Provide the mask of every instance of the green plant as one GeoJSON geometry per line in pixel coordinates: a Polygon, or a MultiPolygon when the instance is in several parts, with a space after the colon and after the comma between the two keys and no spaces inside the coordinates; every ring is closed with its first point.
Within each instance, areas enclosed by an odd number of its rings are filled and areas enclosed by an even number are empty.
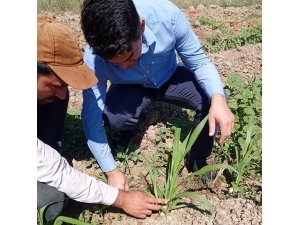
{"type": "Polygon", "coordinates": [[[175,209],[186,207],[188,207],[192,205],[197,206],[197,204],[193,202],[189,203],[182,203],[180,202],[183,197],[190,197],[194,199],[199,203],[206,205],[209,211],[212,212],[212,206],[210,202],[203,196],[199,194],[194,192],[190,192],[181,190],[181,184],[189,179],[194,176],[201,176],[207,172],[218,169],[223,168],[229,169],[233,171],[237,171],[231,166],[226,164],[208,165],[184,178],[180,183],[179,180],[179,175],[181,170],[183,166],[182,163],[185,156],[194,143],[203,128],[205,123],[207,122],[208,117],[207,115],[193,131],[189,133],[182,143],[180,143],[180,137],[181,129],[176,127],[175,131],[173,145],[172,155],[168,158],[167,170],[164,183],[162,188],[160,188],[158,180],[158,174],[161,173],[158,169],[151,166],[148,160],[145,160],[148,166],[148,170],[150,175],[152,186],[151,192],[157,197],[161,198],[165,198],[167,201],[167,205],[162,208],[163,213],[167,213],[175,209]]]}
{"type": "Polygon", "coordinates": [[[80,153],[84,154],[88,154],[91,155],[90,151],[87,145],[86,140],[83,129],[81,117],[79,109],[72,109],[67,112],[65,123],[65,126],[63,143],[61,151],[62,155],[65,152],[71,152],[75,150],[77,151],[76,154],[80,153]]]}
{"type": "Polygon", "coordinates": [[[243,181],[246,176],[248,176],[256,180],[261,180],[262,164],[262,145],[261,141],[262,123],[262,80],[261,76],[258,76],[253,79],[249,79],[249,82],[244,81],[236,74],[228,74],[227,84],[226,84],[225,89],[229,97],[229,101],[228,105],[234,114],[235,118],[235,123],[233,132],[221,148],[217,145],[215,149],[219,149],[218,154],[218,161],[222,162],[226,160],[235,167],[238,172],[232,175],[231,183],[236,193],[237,193],[240,198],[246,194],[247,190],[251,191],[243,181]]]}
{"type": "Polygon", "coordinates": [[[262,18],[262,14],[260,13],[252,13],[250,14],[246,16],[245,16],[244,20],[254,19],[258,19],[262,18]]]}
{"type": "Polygon", "coordinates": [[[77,225],[90,225],[92,224],[88,223],[72,218],[63,216],[60,216],[56,218],[53,225],[62,225],[64,223],[72,224],[77,225]]]}
{"type": "Polygon", "coordinates": [[[92,219],[92,214],[93,214],[90,210],[86,209],[87,210],[84,210],[80,216],[80,218],[82,221],[90,223],[92,219]]]}
{"type": "Polygon", "coordinates": [[[172,152],[172,148],[167,145],[167,140],[173,138],[173,134],[172,132],[174,128],[172,125],[172,124],[167,123],[166,125],[162,123],[158,123],[157,126],[159,129],[159,131],[155,133],[155,141],[157,150],[154,155],[153,161],[156,162],[157,165],[164,166],[168,159],[168,157],[172,152]]]}
{"type": "Polygon", "coordinates": [[[198,19],[200,23],[203,26],[210,26],[213,30],[219,28],[221,26],[221,22],[214,19],[207,18],[207,17],[202,16],[198,19]]]}
{"type": "Polygon", "coordinates": [[[235,182],[238,186],[243,177],[243,176],[250,166],[251,162],[253,158],[253,153],[254,147],[253,149],[254,144],[256,144],[257,139],[261,137],[261,135],[260,131],[252,138],[253,131],[254,125],[254,121],[251,121],[247,127],[246,135],[246,139],[242,138],[239,139],[240,147],[241,145],[241,150],[236,148],[235,150],[236,161],[235,168],[236,168],[238,172],[235,181],[235,182]]]}
{"type": "Polygon", "coordinates": [[[63,216],[59,216],[52,222],[46,223],[44,220],[44,214],[47,207],[53,204],[57,203],[56,201],[45,206],[38,210],[38,219],[40,223],[40,225],[51,225],[49,224],[58,225],[62,225],[64,223],[72,224],[77,225],[92,225],[83,221],[79,220],[69,217],[63,216]]]}
{"type": "Polygon", "coordinates": [[[262,41],[262,28],[261,24],[258,24],[242,30],[241,31],[238,35],[233,35],[225,36],[220,32],[216,32],[211,35],[211,36],[207,37],[205,42],[204,45],[205,49],[209,52],[214,52],[225,51],[234,48],[246,45],[254,44],[263,42],[262,41]]]}
{"type": "Polygon", "coordinates": [[[138,161],[142,162],[143,160],[141,154],[141,150],[138,148],[134,150],[130,147],[131,145],[131,141],[125,151],[121,148],[115,148],[114,151],[114,155],[115,155],[117,160],[121,163],[120,166],[121,171],[126,174],[126,170],[129,169],[129,161],[132,161],[135,165],[138,161]]]}

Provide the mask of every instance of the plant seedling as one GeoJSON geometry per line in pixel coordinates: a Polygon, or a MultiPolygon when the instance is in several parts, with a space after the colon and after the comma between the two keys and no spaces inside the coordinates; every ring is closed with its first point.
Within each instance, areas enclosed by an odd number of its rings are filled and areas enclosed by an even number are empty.
{"type": "Polygon", "coordinates": [[[194,199],[199,203],[206,205],[211,214],[213,210],[212,204],[203,196],[199,194],[194,192],[182,191],[180,187],[182,183],[194,176],[201,176],[207,172],[223,168],[231,170],[237,172],[232,166],[226,164],[222,164],[208,165],[195,172],[184,178],[182,182],[179,182],[179,174],[183,166],[182,163],[186,154],[189,151],[199,135],[208,119],[207,115],[194,130],[188,134],[184,141],[180,144],[180,137],[181,129],[176,127],[175,131],[172,154],[168,160],[166,178],[162,190],[158,184],[158,175],[159,173],[157,168],[152,167],[147,159],[145,160],[148,166],[148,170],[151,178],[151,182],[153,187],[152,192],[155,197],[163,198],[167,200],[167,205],[162,208],[163,213],[167,213],[175,209],[187,207],[192,206],[197,206],[197,203],[183,203],[179,201],[184,197],[190,197],[194,199]]]}

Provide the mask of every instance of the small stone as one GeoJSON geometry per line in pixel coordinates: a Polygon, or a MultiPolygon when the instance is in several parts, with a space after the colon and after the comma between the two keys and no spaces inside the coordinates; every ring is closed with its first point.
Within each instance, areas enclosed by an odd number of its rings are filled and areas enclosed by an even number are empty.
{"type": "Polygon", "coordinates": [[[228,61],[225,63],[227,66],[232,66],[234,64],[232,62],[228,61]]]}
{"type": "Polygon", "coordinates": [[[259,203],[261,203],[261,193],[255,196],[255,200],[259,203]]]}
{"type": "MultiPolygon", "coordinates": [[[[245,199],[241,199],[240,202],[241,204],[245,204],[246,202],[246,200],[245,199]]],[[[244,211],[243,209],[242,211],[244,211]]]]}
{"type": "Polygon", "coordinates": [[[227,215],[227,214],[226,210],[220,210],[219,213],[221,215],[227,215]]]}
{"type": "Polygon", "coordinates": [[[200,27],[201,24],[200,24],[199,20],[195,20],[195,22],[193,24],[194,27],[200,27]]]}
{"type": "Polygon", "coordinates": [[[194,11],[195,9],[195,7],[194,6],[190,6],[189,9],[189,10],[194,11]]]}
{"type": "Polygon", "coordinates": [[[235,223],[239,221],[237,217],[235,216],[237,215],[233,215],[232,217],[232,221],[235,223]]]}
{"type": "Polygon", "coordinates": [[[253,206],[249,203],[247,203],[246,206],[247,209],[251,209],[252,207],[253,206]]]}
{"type": "Polygon", "coordinates": [[[205,9],[205,6],[201,4],[200,4],[198,5],[197,5],[196,9],[198,10],[205,9]]]}

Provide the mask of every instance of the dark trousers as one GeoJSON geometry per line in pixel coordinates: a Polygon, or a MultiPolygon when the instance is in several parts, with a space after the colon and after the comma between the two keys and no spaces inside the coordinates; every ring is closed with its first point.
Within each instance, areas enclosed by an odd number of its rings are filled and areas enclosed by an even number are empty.
{"type": "Polygon", "coordinates": [[[65,194],[59,191],[55,188],[46,184],[39,182],[37,182],[37,208],[40,209],[44,206],[49,205],[44,212],[44,221],[47,222],[54,220],[62,211],[65,205],[65,198],[66,198],[65,194]]]}
{"type": "MultiPolygon", "coordinates": [[[[37,136],[40,140],[49,145],[56,150],[59,150],[61,146],[64,128],[64,123],[66,115],[69,98],[69,94],[67,94],[67,98],[64,100],[58,100],[52,103],[44,105],[37,105],[37,136]]],[[[59,191],[55,188],[41,182],[37,182],[37,208],[39,209],[53,202],[58,202],[48,206],[44,213],[44,219],[46,223],[53,220],[60,214],[64,207],[66,203],[64,199],[66,198],[65,194],[59,191]]]]}
{"type": "MultiPolygon", "coordinates": [[[[178,66],[175,72],[169,81],[168,81],[158,89],[146,88],[144,86],[140,85],[123,84],[111,85],[107,94],[106,101],[106,105],[103,114],[104,121],[107,127],[115,131],[127,131],[136,129],[142,111],[153,102],[160,101],[173,104],[183,108],[194,110],[196,113],[193,123],[193,128],[195,128],[199,123],[208,113],[210,106],[209,99],[197,82],[193,73],[183,66],[178,66]]],[[[190,167],[196,163],[200,168],[206,164],[206,158],[211,154],[214,138],[208,135],[209,131],[208,123],[207,123],[189,152],[187,156],[187,166],[189,170],[194,170],[190,167]]]]}

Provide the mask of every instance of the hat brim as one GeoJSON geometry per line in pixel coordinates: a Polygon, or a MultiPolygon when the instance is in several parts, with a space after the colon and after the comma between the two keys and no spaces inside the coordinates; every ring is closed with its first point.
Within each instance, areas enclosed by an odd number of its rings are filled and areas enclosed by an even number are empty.
{"type": "Polygon", "coordinates": [[[48,64],[51,69],[66,83],[70,86],[74,88],[82,90],[87,89],[97,84],[98,80],[91,70],[83,63],[79,64],[70,66],[64,65],[54,65],[48,64]]]}

